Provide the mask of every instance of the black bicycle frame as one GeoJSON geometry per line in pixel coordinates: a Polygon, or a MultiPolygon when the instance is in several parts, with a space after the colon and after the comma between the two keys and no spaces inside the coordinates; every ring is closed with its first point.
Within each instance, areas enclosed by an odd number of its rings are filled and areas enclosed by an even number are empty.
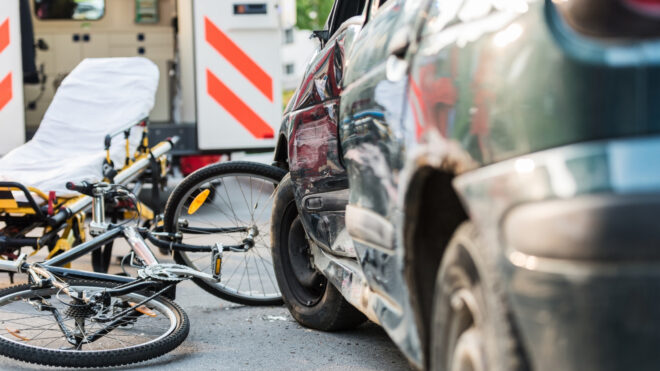
{"type": "MultiPolygon", "coordinates": [[[[40,265],[49,272],[57,276],[70,279],[78,279],[100,281],[122,284],[131,283],[137,280],[130,277],[65,268],[61,266],[71,262],[99,248],[118,237],[123,235],[125,231],[125,227],[121,226],[115,226],[115,227],[87,242],[81,244],[44,262],[40,265]]],[[[29,264],[25,263],[22,270],[25,271],[29,268],[29,264]]]]}

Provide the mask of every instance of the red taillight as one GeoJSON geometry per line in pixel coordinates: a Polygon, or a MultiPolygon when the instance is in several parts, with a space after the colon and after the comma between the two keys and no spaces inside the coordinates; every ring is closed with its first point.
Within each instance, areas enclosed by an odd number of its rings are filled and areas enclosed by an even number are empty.
{"type": "Polygon", "coordinates": [[[654,17],[660,17],[660,0],[623,0],[623,3],[630,9],[638,13],[654,17]]]}

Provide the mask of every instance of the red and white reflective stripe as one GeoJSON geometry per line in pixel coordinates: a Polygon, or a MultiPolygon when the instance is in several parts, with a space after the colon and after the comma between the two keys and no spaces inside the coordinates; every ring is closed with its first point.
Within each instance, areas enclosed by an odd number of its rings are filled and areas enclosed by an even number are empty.
{"type": "Polygon", "coordinates": [[[0,111],[11,101],[12,97],[12,76],[11,71],[5,78],[0,81],[0,111]]]}
{"type": "Polygon", "coordinates": [[[9,46],[10,42],[9,22],[9,18],[8,18],[1,24],[0,25],[0,53],[1,53],[9,46]]]}
{"type": "MultiPolygon", "coordinates": [[[[0,111],[11,101],[13,93],[12,92],[12,73],[10,72],[5,75],[0,70],[0,111]]],[[[0,24],[0,55],[9,46],[10,42],[9,17],[0,24]]]]}
{"type": "MultiPolygon", "coordinates": [[[[256,88],[271,102],[273,102],[273,81],[271,76],[266,72],[262,68],[219,28],[208,18],[208,17],[204,17],[205,27],[205,41],[235,68],[256,88]]],[[[249,132],[257,139],[271,139],[275,136],[272,127],[264,120],[247,104],[213,73],[207,68],[207,93],[249,132]]]]}
{"type": "Polygon", "coordinates": [[[274,131],[265,121],[234,93],[209,70],[207,70],[207,76],[208,94],[219,104],[233,117],[247,129],[255,138],[262,139],[270,139],[274,137],[274,131]]]}
{"type": "Polygon", "coordinates": [[[273,100],[273,84],[271,76],[267,73],[234,42],[205,16],[205,37],[207,42],[259,90],[272,102],[273,100]]]}

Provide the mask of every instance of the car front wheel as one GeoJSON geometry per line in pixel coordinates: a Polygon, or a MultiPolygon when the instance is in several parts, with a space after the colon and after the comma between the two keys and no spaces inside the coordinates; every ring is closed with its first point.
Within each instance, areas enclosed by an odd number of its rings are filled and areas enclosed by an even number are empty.
{"type": "Polygon", "coordinates": [[[310,328],[327,331],[333,331],[349,329],[357,326],[365,321],[366,317],[344,299],[339,291],[319,272],[315,268],[313,264],[308,240],[297,210],[294,198],[294,184],[287,174],[279,185],[276,191],[271,221],[271,246],[275,273],[285,304],[294,318],[302,325],[310,328]]]}

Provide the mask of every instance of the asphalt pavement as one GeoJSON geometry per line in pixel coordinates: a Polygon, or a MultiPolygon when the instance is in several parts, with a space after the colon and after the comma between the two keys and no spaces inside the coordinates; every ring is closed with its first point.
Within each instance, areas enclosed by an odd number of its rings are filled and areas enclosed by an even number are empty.
{"type": "MultiPolygon", "coordinates": [[[[268,307],[252,307],[239,305],[219,299],[200,289],[192,282],[184,282],[178,286],[176,302],[182,306],[190,318],[191,330],[186,341],[171,353],[152,360],[118,369],[156,370],[409,370],[407,361],[382,329],[373,323],[367,323],[352,331],[329,333],[306,329],[295,321],[284,306],[268,307]]],[[[18,370],[42,370],[41,366],[26,364],[0,356],[0,368],[18,370]]],[[[89,258],[85,256],[74,263],[74,268],[90,269],[89,258]]],[[[0,284],[3,288],[9,285],[8,275],[1,274],[0,284]]],[[[111,266],[111,272],[119,272],[119,265],[111,266]]]]}

